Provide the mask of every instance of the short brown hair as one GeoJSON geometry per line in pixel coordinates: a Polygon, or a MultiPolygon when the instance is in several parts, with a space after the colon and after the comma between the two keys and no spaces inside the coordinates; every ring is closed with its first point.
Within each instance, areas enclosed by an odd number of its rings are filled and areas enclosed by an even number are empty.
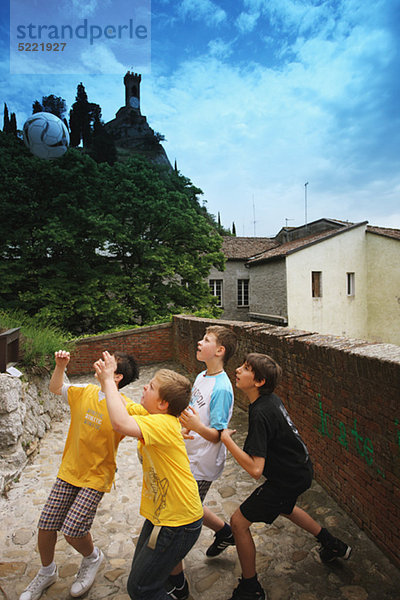
{"type": "Polygon", "coordinates": [[[179,416],[184,409],[186,409],[189,404],[191,396],[191,383],[185,376],[168,369],[162,369],[157,371],[154,377],[157,381],[159,385],[159,395],[162,400],[168,402],[168,414],[175,416],[179,416]]]}
{"type": "Polygon", "coordinates": [[[276,361],[266,354],[250,353],[245,357],[245,362],[251,369],[254,374],[254,378],[258,382],[265,380],[265,384],[259,388],[259,391],[265,393],[272,393],[280,380],[283,371],[276,361]]]}
{"type": "Polygon", "coordinates": [[[133,381],[137,380],[139,376],[139,368],[133,355],[128,354],[120,351],[115,351],[113,355],[116,361],[116,373],[124,375],[118,385],[119,390],[133,381]]]}
{"type": "Polygon", "coordinates": [[[217,325],[213,325],[206,328],[206,333],[209,334],[210,333],[214,335],[217,341],[217,343],[225,348],[225,352],[223,358],[224,366],[228,361],[232,357],[236,350],[237,342],[237,337],[233,330],[227,327],[217,325]]]}

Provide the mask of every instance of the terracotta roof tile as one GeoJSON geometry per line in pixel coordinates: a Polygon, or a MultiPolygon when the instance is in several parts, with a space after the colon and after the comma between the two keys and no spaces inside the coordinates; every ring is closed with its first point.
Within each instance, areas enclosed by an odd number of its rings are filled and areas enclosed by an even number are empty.
{"type": "Polygon", "coordinates": [[[366,221],[362,223],[352,224],[340,229],[325,231],[302,238],[285,243],[275,248],[263,252],[250,260],[249,263],[252,264],[265,261],[276,258],[282,258],[295,251],[326,238],[335,236],[355,227],[362,225],[366,225],[366,221]]]}
{"type": "Polygon", "coordinates": [[[374,226],[367,226],[367,232],[376,234],[400,240],[400,229],[386,228],[374,226]]]}
{"type": "Polygon", "coordinates": [[[279,244],[272,238],[264,237],[243,237],[225,236],[223,239],[222,247],[221,249],[227,259],[232,259],[230,260],[239,259],[246,260],[260,253],[275,247],[279,244]]]}

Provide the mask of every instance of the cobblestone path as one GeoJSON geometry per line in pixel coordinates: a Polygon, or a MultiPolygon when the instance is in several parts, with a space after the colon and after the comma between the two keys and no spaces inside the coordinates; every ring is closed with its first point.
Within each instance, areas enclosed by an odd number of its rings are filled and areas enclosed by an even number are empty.
{"type": "MultiPolygon", "coordinates": [[[[347,541],[354,549],[349,562],[336,561],[328,566],[319,561],[315,539],[281,517],[271,526],[256,523],[252,528],[257,549],[257,568],[260,580],[268,595],[268,600],[400,600],[400,573],[318,484],[314,483],[311,489],[302,496],[300,505],[335,534],[347,541]]],[[[63,422],[56,422],[41,442],[39,451],[5,498],[0,498],[0,599],[16,600],[36,572],[40,564],[36,541],[36,527],[40,511],[45,501],[58,469],[68,426],[68,414],[63,422]]],[[[120,445],[115,489],[105,496],[99,508],[92,531],[95,542],[103,551],[106,557],[93,586],[85,597],[91,600],[129,600],[126,590],[126,583],[135,545],[143,520],[139,513],[142,476],[136,453],[136,441],[125,438],[120,445]]],[[[235,548],[230,546],[219,558],[207,559],[204,553],[212,540],[212,532],[204,527],[200,539],[186,558],[186,571],[190,584],[191,600],[228,600],[241,574],[235,548]]],[[[211,488],[207,498],[208,507],[227,520],[241,501],[258,485],[229,456],[223,475],[211,488]]],[[[56,549],[56,558],[60,574],[59,580],[43,594],[42,599],[62,600],[70,598],[69,589],[80,562],[80,557],[60,535],[56,549]]],[[[150,380],[158,366],[142,367],[140,380],[123,389],[127,395],[139,401],[142,386],[150,380]]],[[[247,414],[236,408],[231,425],[238,430],[236,437],[239,443],[244,441],[247,424],[247,414]]],[[[72,381],[93,381],[90,376],[72,381]]]]}

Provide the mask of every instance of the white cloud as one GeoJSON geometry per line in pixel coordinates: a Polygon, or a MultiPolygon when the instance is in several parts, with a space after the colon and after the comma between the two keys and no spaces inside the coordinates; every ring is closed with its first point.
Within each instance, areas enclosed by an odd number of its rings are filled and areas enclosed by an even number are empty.
{"type": "MultiPolygon", "coordinates": [[[[383,206],[377,207],[376,198],[384,198],[388,215],[397,213],[389,208],[398,202],[398,192],[391,192],[399,185],[398,162],[386,142],[381,90],[385,90],[386,70],[394,56],[394,42],[389,33],[379,27],[352,25],[350,9],[347,20],[338,28],[328,14],[323,26],[312,34],[283,38],[288,50],[285,62],[274,68],[255,63],[240,66],[224,62],[224,41],[209,43],[209,55],[185,62],[168,80],[153,79],[148,107],[150,124],[167,136],[166,149],[172,161],[177,158],[179,168],[205,191],[211,213],[221,211],[222,218],[235,220],[241,234],[240,221],[245,221],[246,233],[252,235],[251,218],[253,196],[256,204],[259,234],[271,234],[284,224],[284,218],[295,218],[294,224],[302,224],[304,217],[304,182],[310,180],[310,218],[329,216],[355,221],[368,219],[372,222],[383,206]]],[[[297,10],[293,2],[284,2],[285,15],[294,23],[297,10]]],[[[252,2],[252,9],[266,8],[266,2],[252,2]]],[[[316,23],[321,17],[315,14],[308,18],[308,23],[316,23]]],[[[279,3],[271,0],[271,7],[278,9],[279,3]]],[[[306,10],[301,13],[306,22],[306,10]]]]}
{"type": "Polygon", "coordinates": [[[113,73],[117,74],[118,73],[124,75],[126,71],[126,65],[120,62],[109,48],[103,44],[97,43],[97,44],[82,52],[80,56],[80,71],[85,69],[87,73],[96,73],[96,72],[109,74],[113,73]]]}
{"type": "Polygon", "coordinates": [[[222,59],[225,59],[232,55],[233,51],[232,46],[234,41],[226,42],[219,38],[210,41],[208,45],[210,56],[222,59]]]}
{"type": "Polygon", "coordinates": [[[236,25],[240,33],[249,33],[253,31],[257,23],[260,16],[260,11],[255,11],[253,12],[244,12],[240,13],[240,14],[236,20],[236,25]]]}
{"type": "Polygon", "coordinates": [[[178,7],[178,13],[184,18],[190,17],[191,19],[205,21],[207,25],[218,25],[225,21],[227,17],[226,12],[222,9],[214,2],[211,0],[181,0],[181,1],[178,7]]]}

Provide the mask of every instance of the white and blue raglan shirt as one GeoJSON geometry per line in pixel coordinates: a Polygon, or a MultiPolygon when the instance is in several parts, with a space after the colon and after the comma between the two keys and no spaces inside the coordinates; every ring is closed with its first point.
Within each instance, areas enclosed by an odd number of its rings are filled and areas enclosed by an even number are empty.
{"type": "MultiPolygon", "coordinates": [[[[201,422],[205,425],[220,431],[227,428],[232,414],[234,397],[231,383],[227,375],[224,371],[216,375],[208,376],[204,370],[197,377],[193,385],[190,405],[198,412],[201,422]]],[[[194,436],[194,440],[185,440],[186,447],[190,462],[191,470],[196,480],[214,481],[222,474],[226,457],[226,449],[222,442],[214,443],[208,441],[198,434],[192,431],[189,434],[194,436]]]]}

